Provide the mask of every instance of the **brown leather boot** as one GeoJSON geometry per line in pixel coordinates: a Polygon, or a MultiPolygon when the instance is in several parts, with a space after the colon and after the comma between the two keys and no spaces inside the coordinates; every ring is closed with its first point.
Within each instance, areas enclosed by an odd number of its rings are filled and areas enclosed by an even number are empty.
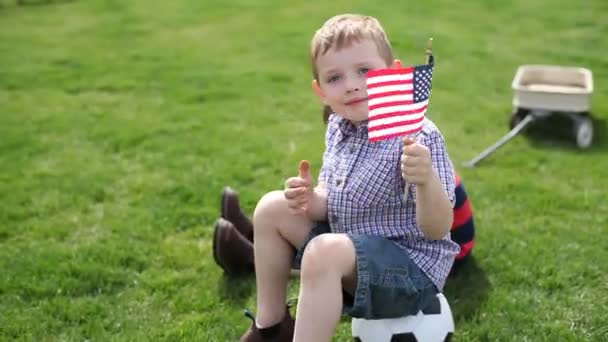
{"type": "Polygon", "coordinates": [[[254,255],[253,244],[244,237],[235,227],[232,223],[220,217],[214,225],[214,232],[212,249],[215,262],[229,275],[242,275],[249,274],[254,272],[254,255]]]}
{"type": "Polygon", "coordinates": [[[249,218],[241,211],[237,192],[229,187],[225,187],[222,192],[221,205],[221,217],[231,222],[239,232],[243,234],[249,241],[253,241],[254,236],[253,231],[253,226],[249,218]]]}
{"type": "Polygon", "coordinates": [[[292,342],[295,328],[295,320],[291,315],[287,306],[285,315],[282,321],[269,329],[257,329],[255,322],[255,317],[249,311],[245,311],[245,315],[251,319],[252,319],[252,323],[250,327],[239,340],[239,342],[292,342]]]}

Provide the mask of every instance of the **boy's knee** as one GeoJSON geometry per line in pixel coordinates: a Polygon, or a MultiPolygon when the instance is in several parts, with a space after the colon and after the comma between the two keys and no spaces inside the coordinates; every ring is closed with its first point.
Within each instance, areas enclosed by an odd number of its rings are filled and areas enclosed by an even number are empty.
{"type": "Polygon", "coordinates": [[[269,217],[271,218],[276,215],[282,210],[286,207],[286,200],[282,191],[276,190],[278,191],[273,191],[266,194],[259,200],[254,211],[253,217],[254,223],[254,229],[260,225],[255,225],[255,221],[264,220],[269,217]]]}
{"type": "Polygon", "coordinates": [[[354,247],[351,240],[345,234],[321,234],[310,241],[304,252],[302,263],[301,277],[306,278],[315,278],[323,275],[329,272],[335,274],[344,273],[354,261],[355,256],[354,247]]]}

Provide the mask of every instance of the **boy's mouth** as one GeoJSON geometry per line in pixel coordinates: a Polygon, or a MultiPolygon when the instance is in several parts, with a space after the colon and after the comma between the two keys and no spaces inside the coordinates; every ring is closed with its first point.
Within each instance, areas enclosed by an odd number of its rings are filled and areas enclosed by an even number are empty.
{"type": "Polygon", "coordinates": [[[362,97],[364,98],[358,98],[350,100],[345,103],[345,105],[352,105],[357,104],[362,102],[367,101],[367,97],[362,97]]]}

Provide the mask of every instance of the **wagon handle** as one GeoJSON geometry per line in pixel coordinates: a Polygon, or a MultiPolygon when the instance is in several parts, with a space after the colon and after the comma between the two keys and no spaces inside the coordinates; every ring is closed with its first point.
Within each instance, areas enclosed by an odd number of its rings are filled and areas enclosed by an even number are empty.
{"type": "Polygon", "coordinates": [[[493,145],[485,150],[478,156],[472,159],[471,161],[464,163],[464,166],[468,168],[472,168],[476,166],[479,162],[487,157],[494,152],[499,148],[517,135],[525,128],[537,118],[532,114],[528,114],[509,132],[503,137],[493,145]]]}

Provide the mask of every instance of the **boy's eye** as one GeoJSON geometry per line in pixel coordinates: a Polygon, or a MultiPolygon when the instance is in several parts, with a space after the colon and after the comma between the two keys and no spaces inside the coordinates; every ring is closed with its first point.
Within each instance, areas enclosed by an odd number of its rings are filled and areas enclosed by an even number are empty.
{"type": "Polygon", "coordinates": [[[360,68],[359,73],[363,75],[364,75],[369,71],[371,70],[368,68],[360,68]]]}
{"type": "Polygon", "coordinates": [[[340,75],[332,75],[334,76],[330,76],[327,80],[328,83],[330,83],[338,81],[340,79],[340,75]]]}

